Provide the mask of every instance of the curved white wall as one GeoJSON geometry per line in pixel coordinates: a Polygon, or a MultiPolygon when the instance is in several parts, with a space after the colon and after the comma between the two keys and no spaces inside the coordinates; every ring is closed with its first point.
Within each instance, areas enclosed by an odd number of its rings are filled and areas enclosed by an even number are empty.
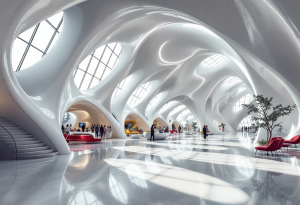
{"type": "MultiPolygon", "coordinates": [[[[247,115],[244,110],[234,111],[232,106],[245,94],[262,94],[274,98],[274,104],[300,104],[298,72],[299,58],[298,33],[292,26],[294,13],[286,9],[285,4],[263,1],[258,4],[248,0],[230,1],[224,10],[218,10],[220,16],[214,16],[214,12],[202,14],[207,5],[218,0],[200,1],[195,0],[186,5],[183,1],[148,1],[159,4],[154,5],[145,1],[103,1],[91,0],[87,1],[51,0],[46,4],[39,4],[38,0],[24,1],[12,0],[15,4],[8,5],[4,10],[0,9],[3,19],[0,23],[1,45],[0,93],[2,97],[0,101],[0,114],[14,121],[36,137],[63,154],[69,153],[69,149],[60,131],[61,121],[65,112],[76,105],[78,113],[80,109],[87,111],[91,115],[87,122],[102,121],[113,127],[115,137],[126,138],[124,131],[124,122],[128,115],[137,116],[145,123],[145,129],[149,128],[155,119],[159,118],[171,128],[173,122],[180,123],[182,127],[196,119],[199,128],[206,124],[215,134],[223,134],[213,122],[215,120],[226,124],[226,131],[234,133],[241,119],[247,115]],[[51,50],[37,64],[19,72],[13,72],[11,60],[11,50],[14,39],[22,32],[46,18],[64,9],[64,24],[62,32],[58,40],[51,50]],[[73,72],[77,65],[97,47],[116,41],[122,45],[122,54],[119,62],[108,76],[96,86],[86,91],[79,91],[74,83],[73,72]],[[131,108],[126,103],[133,91],[139,86],[150,81],[152,82],[150,90],[137,106],[131,108]],[[203,67],[200,62],[215,54],[223,54],[227,59],[214,67],[203,67]],[[129,76],[131,76],[117,96],[112,97],[112,93],[120,82],[129,76]],[[237,76],[241,82],[224,87],[223,82],[230,76],[237,76]],[[180,105],[186,107],[170,115],[171,110],[180,105]],[[148,107],[149,102],[159,93],[161,94],[155,103],[148,107]],[[160,109],[166,102],[171,102],[167,109],[160,113],[160,109]],[[185,108],[191,112],[185,115],[179,115],[185,108]],[[246,87],[243,92],[237,93],[238,87],[246,87]],[[99,113],[100,117],[93,117],[91,113],[99,113]],[[191,115],[195,117],[191,120],[186,119],[191,115]],[[227,9],[232,9],[230,15],[227,9]],[[275,12],[282,8],[282,12],[275,12]]],[[[290,137],[300,130],[299,110],[295,110],[291,115],[282,119],[290,137]]],[[[259,138],[264,137],[264,133],[260,131],[259,138]]]]}

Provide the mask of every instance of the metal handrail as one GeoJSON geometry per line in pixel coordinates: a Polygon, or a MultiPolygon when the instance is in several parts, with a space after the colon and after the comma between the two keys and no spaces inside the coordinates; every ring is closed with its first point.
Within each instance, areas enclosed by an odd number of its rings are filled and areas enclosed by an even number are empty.
{"type": "Polygon", "coordinates": [[[16,161],[17,159],[18,154],[17,156],[18,153],[17,152],[17,148],[15,139],[14,138],[6,128],[0,124],[1,127],[10,135],[14,142],[16,151],[16,161]]]}

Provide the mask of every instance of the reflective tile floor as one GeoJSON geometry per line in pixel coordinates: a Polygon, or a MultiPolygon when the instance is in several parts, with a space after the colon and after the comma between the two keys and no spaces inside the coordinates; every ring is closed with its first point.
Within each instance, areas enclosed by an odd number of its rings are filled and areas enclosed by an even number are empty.
{"type": "Polygon", "coordinates": [[[231,135],[214,135],[205,140],[198,135],[193,136],[171,135],[167,140],[151,142],[144,139],[118,139],[106,140],[98,144],[70,144],[72,153],[67,156],[59,156],[54,158],[22,161],[0,161],[0,205],[22,204],[31,205],[37,204],[54,205],[58,204],[65,205],[116,205],[120,204],[139,205],[193,205],[202,204],[206,205],[227,204],[300,204],[300,171],[299,166],[300,148],[289,148],[288,153],[285,149],[283,154],[266,155],[261,152],[255,156],[253,141],[254,137],[247,133],[239,133],[231,135]]]}

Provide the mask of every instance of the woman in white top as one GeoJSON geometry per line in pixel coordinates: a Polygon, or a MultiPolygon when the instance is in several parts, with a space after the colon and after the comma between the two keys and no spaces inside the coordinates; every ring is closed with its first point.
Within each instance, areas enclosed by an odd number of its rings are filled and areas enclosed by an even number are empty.
{"type": "Polygon", "coordinates": [[[66,133],[68,136],[70,131],[71,133],[71,130],[68,124],[66,126],[66,133]]]}

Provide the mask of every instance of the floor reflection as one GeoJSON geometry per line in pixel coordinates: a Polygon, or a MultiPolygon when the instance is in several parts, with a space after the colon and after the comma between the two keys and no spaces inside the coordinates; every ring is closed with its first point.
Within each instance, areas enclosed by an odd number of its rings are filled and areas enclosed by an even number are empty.
{"type": "Polygon", "coordinates": [[[284,150],[284,154],[265,155],[261,154],[255,156],[254,152],[253,135],[238,133],[234,135],[217,136],[219,135],[209,136],[205,142],[200,135],[189,136],[175,135],[166,140],[151,142],[144,139],[119,139],[105,140],[98,144],[83,144],[75,143],[70,146],[72,153],[69,155],[46,159],[19,161],[6,161],[0,162],[0,204],[43,204],[47,205],[58,204],[68,205],[77,204],[115,205],[120,204],[147,204],[151,205],[158,204],[241,204],[300,204],[299,194],[300,188],[300,171],[299,167],[300,149],[294,147],[284,150]]]}

